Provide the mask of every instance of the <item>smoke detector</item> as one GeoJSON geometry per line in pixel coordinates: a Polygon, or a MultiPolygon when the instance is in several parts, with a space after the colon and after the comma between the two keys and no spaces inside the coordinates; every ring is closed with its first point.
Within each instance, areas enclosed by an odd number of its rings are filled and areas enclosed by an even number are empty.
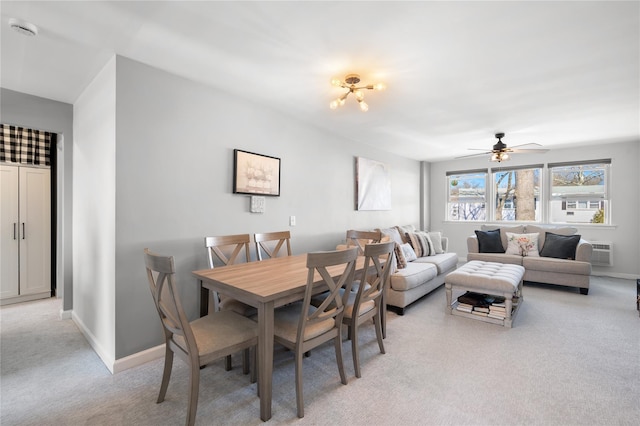
{"type": "Polygon", "coordinates": [[[23,35],[30,36],[36,36],[38,33],[38,28],[34,25],[25,21],[20,20],[15,18],[10,18],[9,23],[10,27],[15,31],[23,35]]]}

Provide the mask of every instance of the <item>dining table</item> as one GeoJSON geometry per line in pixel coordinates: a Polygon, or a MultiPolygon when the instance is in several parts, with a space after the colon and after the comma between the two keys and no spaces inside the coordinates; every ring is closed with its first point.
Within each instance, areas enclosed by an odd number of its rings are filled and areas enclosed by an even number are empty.
{"type": "MultiPolygon", "coordinates": [[[[260,418],[266,422],[272,417],[272,386],[274,339],[274,309],[292,302],[303,300],[306,288],[308,271],[306,263],[307,253],[290,256],[278,257],[255,262],[241,263],[208,269],[192,271],[200,283],[201,292],[200,299],[200,316],[207,315],[209,307],[209,291],[215,291],[257,308],[257,319],[259,331],[258,344],[258,392],[260,399],[260,418]]],[[[320,294],[327,289],[317,271],[314,280],[314,293],[320,294]]],[[[333,277],[339,277],[344,270],[343,264],[326,268],[333,277]]],[[[356,276],[364,267],[364,256],[359,256],[356,263],[356,276]]]]}

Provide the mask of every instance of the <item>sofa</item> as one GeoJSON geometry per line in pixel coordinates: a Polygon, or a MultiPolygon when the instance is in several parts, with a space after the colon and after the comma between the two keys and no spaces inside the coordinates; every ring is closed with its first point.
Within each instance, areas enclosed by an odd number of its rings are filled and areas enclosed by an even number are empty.
{"type": "Polygon", "coordinates": [[[447,252],[448,246],[448,238],[443,236],[438,232],[417,231],[413,225],[376,228],[382,235],[382,241],[395,241],[396,263],[390,278],[390,284],[386,296],[386,305],[400,315],[404,315],[406,309],[410,304],[444,284],[444,277],[450,272],[457,268],[458,258],[457,254],[447,252]],[[415,259],[411,257],[411,253],[416,254],[415,259]],[[406,247],[411,245],[411,250],[406,247]],[[410,256],[405,256],[406,252],[410,256]]]}
{"type": "Polygon", "coordinates": [[[524,225],[505,227],[498,227],[485,225],[472,236],[467,238],[467,261],[478,260],[520,265],[525,268],[524,281],[551,284],[578,288],[581,294],[587,295],[589,290],[591,267],[592,245],[575,233],[578,229],[571,227],[561,227],[530,225],[524,225]]]}

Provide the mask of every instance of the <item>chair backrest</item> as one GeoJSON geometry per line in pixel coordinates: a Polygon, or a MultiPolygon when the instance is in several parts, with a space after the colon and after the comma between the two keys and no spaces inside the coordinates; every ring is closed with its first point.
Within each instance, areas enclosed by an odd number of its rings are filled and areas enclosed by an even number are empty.
{"type": "Polygon", "coordinates": [[[146,247],[144,253],[145,262],[149,286],[162,324],[165,337],[165,343],[171,346],[174,351],[180,351],[198,366],[198,350],[192,330],[181,304],[175,280],[175,268],[173,256],[163,256],[153,253],[146,247]],[[176,343],[177,335],[180,342],[176,343]]]}
{"type": "Polygon", "coordinates": [[[257,256],[259,260],[263,260],[262,253],[263,251],[270,259],[278,256],[281,249],[286,247],[286,256],[292,256],[290,241],[291,236],[289,231],[278,231],[280,232],[260,233],[253,234],[256,247],[257,256]]]}
{"type": "Polygon", "coordinates": [[[299,343],[305,334],[306,327],[311,327],[316,323],[322,322],[333,319],[339,328],[344,312],[344,305],[340,289],[346,288],[347,293],[350,289],[355,275],[355,266],[358,255],[356,247],[351,249],[308,253],[307,258],[308,275],[304,300],[298,330],[297,339],[299,343]],[[328,288],[328,295],[318,307],[310,309],[312,296],[317,290],[314,285],[316,281],[316,273],[321,277],[322,281],[328,288]],[[340,275],[334,279],[328,268],[342,265],[340,275]]]}
{"type": "Polygon", "coordinates": [[[245,263],[250,261],[250,234],[240,234],[237,235],[205,237],[204,241],[208,254],[209,267],[213,269],[215,258],[219,259],[224,265],[230,265],[236,263],[241,252],[244,251],[245,263]],[[229,247],[232,250],[228,257],[221,248],[229,247]]]}
{"type": "Polygon", "coordinates": [[[361,283],[358,287],[358,291],[354,303],[353,318],[357,318],[359,307],[364,303],[371,301],[379,304],[386,287],[389,285],[390,276],[395,260],[394,241],[383,243],[369,244],[365,246],[364,251],[365,259],[361,283]],[[366,282],[369,286],[362,284],[366,282]]]}
{"type": "Polygon", "coordinates": [[[347,247],[356,246],[360,255],[364,255],[364,248],[365,244],[378,243],[382,240],[382,233],[379,231],[366,231],[348,230],[346,233],[346,243],[347,247]]]}

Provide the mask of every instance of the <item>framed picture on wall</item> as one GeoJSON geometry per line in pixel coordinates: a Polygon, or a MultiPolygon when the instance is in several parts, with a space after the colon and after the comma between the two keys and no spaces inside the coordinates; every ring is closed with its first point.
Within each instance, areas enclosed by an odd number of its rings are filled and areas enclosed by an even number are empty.
{"type": "Polygon", "coordinates": [[[233,193],[238,194],[273,196],[280,196],[280,182],[281,162],[280,158],[234,149],[234,162],[233,193]]]}
{"type": "Polygon", "coordinates": [[[357,210],[391,210],[391,181],[389,168],[383,163],[357,156],[356,160],[357,210]]]}

